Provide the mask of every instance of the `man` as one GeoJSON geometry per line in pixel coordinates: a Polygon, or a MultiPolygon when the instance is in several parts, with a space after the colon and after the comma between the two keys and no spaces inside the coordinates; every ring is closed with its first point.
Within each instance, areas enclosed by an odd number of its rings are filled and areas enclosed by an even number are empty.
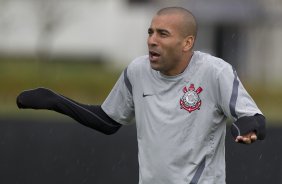
{"type": "Polygon", "coordinates": [[[94,106],[81,104],[47,89],[41,88],[25,91],[18,96],[17,103],[20,108],[46,109],[53,110],[67,115],[85,125],[107,134],[115,133],[123,125],[130,124],[136,122],[137,129],[139,168],[139,184],[225,184],[225,141],[226,119],[231,118],[234,122],[231,128],[231,132],[236,142],[248,144],[265,137],[265,118],[252,99],[243,87],[236,73],[229,64],[220,59],[198,51],[192,51],[197,33],[197,26],[195,18],[188,10],[178,7],[170,7],[159,10],[153,18],[148,31],[148,46],[149,54],[135,59],[124,71],[103,104],[94,106]]]}

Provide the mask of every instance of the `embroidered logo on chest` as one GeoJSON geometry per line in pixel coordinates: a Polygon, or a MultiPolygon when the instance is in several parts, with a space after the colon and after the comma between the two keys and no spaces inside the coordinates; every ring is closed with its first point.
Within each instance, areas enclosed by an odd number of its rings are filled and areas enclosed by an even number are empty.
{"type": "Polygon", "coordinates": [[[200,108],[202,102],[199,96],[199,94],[204,90],[200,87],[195,90],[194,84],[191,84],[188,89],[186,85],[183,89],[184,95],[181,97],[180,102],[180,108],[183,109],[187,110],[190,114],[193,111],[201,109],[200,108]]]}

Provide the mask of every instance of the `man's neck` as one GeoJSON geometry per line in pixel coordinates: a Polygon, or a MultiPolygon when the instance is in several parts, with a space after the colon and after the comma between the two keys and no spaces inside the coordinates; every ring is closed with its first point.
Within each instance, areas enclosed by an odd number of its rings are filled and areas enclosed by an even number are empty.
{"type": "Polygon", "coordinates": [[[190,62],[194,52],[192,51],[190,52],[185,54],[181,60],[181,62],[180,60],[178,64],[173,70],[167,71],[160,71],[163,75],[170,76],[176,76],[184,72],[185,70],[188,66],[190,62]]]}
{"type": "Polygon", "coordinates": [[[191,60],[194,53],[192,50],[191,52],[187,53],[187,55],[183,57],[183,59],[180,64],[179,71],[174,75],[178,75],[184,72],[188,66],[191,60]]]}

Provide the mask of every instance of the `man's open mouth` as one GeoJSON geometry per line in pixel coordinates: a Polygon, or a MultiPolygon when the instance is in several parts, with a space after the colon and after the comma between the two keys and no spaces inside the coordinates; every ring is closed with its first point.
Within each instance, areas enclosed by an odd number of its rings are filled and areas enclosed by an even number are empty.
{"type": "Polygon", "coordinates": [[[154,51],[149,51],[149,55],[150,61],[153,61],[157,60],[160,56],[160,54],[158,52],[154,51]]]}

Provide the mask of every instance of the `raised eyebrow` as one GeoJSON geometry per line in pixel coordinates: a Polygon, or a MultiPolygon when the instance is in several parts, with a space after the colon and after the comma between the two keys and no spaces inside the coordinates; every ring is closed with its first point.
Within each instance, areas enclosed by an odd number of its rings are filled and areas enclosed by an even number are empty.
{"type": "Polygon", "coordinates": [[[157,29],[155,30],[159,33],[165,33],[170,35],[171,34],[168,30],[164,29],[157,29]]]}
{"type": "MultiPolygon", "coordinates": [[[[161,33],[165,33],[170,35],[171,34],[168,30],[164,29],[156,29],[156,32],[161,33]]],[[[154,29],[150,27],[149,29],[148,27],[148,32],[154,32],[154,29]]]]}

